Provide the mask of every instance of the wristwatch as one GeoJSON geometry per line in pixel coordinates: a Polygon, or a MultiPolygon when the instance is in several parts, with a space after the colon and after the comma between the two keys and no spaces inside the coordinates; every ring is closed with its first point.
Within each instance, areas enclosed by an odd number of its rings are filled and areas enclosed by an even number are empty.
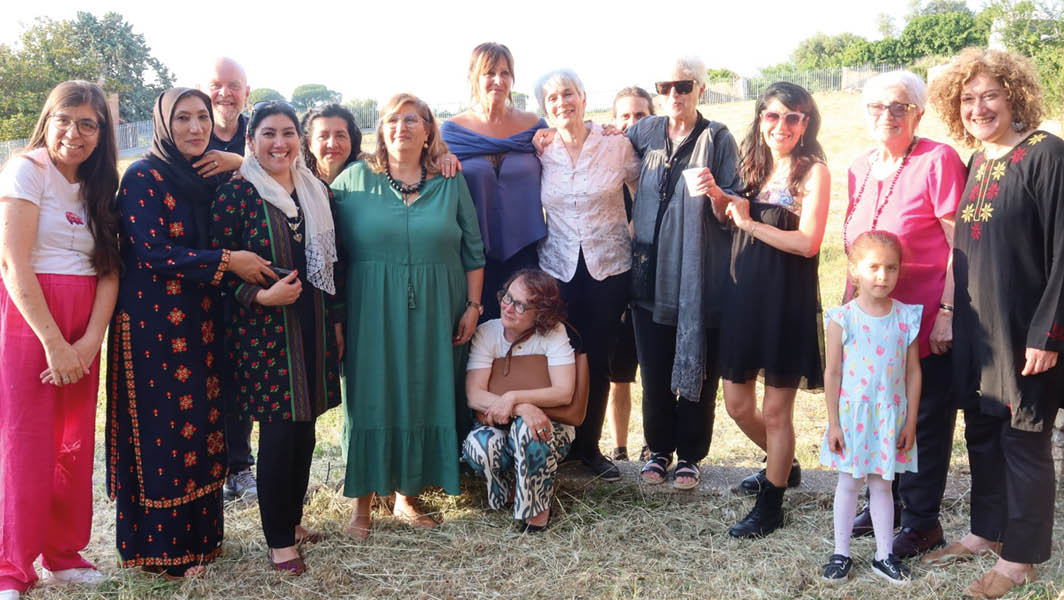
{"type": "Polygon", "coordinates": [[[479,315],[483,315],[484,311],[484,307],[481,303],[471,300],[467,300],[465,307],[468,309],[470,307],[474,307],[477,311],[479,315]]]}

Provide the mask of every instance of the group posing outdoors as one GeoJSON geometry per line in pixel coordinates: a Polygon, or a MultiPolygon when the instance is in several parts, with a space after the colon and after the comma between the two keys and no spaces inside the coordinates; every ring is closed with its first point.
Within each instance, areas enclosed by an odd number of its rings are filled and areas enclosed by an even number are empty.
{"type": "Polygon", "coordinates": [[[728,414],[767,458],[738,488],[757,497],[748,515],[728,530],[736,538],[762,538],[783,525],[784,491],[800,483],[792,413],[797,389],[824,390],[829,415],[819,462],[840,472],[834,499],[834,548],[820,575],[830,583],[850,578],[852,536],[875,535],[873,573],[899,585],[912,579],[908,557],[934,567],[993,552],[997,563],[964,593],[994,599],[1036,577],[1034,566],[1050,558],[1055,486],[1049,434],[1064,388],[1058,354],[1064,346],[1064,141],[1036,128],[1045,115],[1040,85],[1027,59],[1001,51],[969,49],[956,56],[930,87],[907,70],[877,75],[863,87],[871,147],[851,164],[843,236],[850,271],[843,304],[821,312],[817,263],[829,210],[830,176],[817,135],[825,124],[811,94],[793,83],[773,83],[761,96],[742,140],[695,108],[706,87],[706,68],[696,59],[678,59],[656,84],[662,116],[644,89],[627,87],[615,97],[613,125],[585,121],[586,95],[579,76],[567,69],[548,73],[534,87],[546,120],[513,107],[514,60],[506,46],[487,42],[475,48],[468,68],[473,108],[439,124],[424,100],[404,92],[383,105],[373,152],[360,153],[361,134],[349,110],[330,104],[300,115],[286,102],[260,102],[244,114],[249,85],[239,64],[220,58],[202,89],[174,88],[157,97],[151,150],[118,175],[114,124],[101,89],[85,81],[67,81],[50,92],[27,148],[0,173],[2,240],[0,306],[0,599],[17,598],[41,579],[54,584],[96,582],[104,577],[80,554],[90,537],[94,435],[101,345],[106,358],[106,488],[115,503],[118,563],[175,579],[199,574],[223,549],[223,497],[257,496],[269,561],[295,576],[308,569],[299,549],[323,536],[300,525],[320,414],[344,406],[345,495],[355,500],[344,533],[359,539],[371,535],[374,497],[388,498],[395,516],[426,528],[440,523],[417,500],[427,486],[459,495],[460,462],[486,480],[489,508],[511,509],[520,529],[532,535],[549,527],[557,465],[570,458],[604,481],[621,477],[599,446],[608,406],[617,459],[627,459],[628,386],[641,371],[644,483],[696,488],[710,445],[719,380],[728,414]],[[957,411],[963,411],[971,477],[970,533],[947,546],[939,520],[957,411]],[[977,149],[966,167],[951,146],[917,135],[929,100],[957,142],[977,149]],[[251,421],[260,423],[257,461],[250,448],[251,421]],[[857,511],[861,483],[868,483],[867,508],[857,511]]]}

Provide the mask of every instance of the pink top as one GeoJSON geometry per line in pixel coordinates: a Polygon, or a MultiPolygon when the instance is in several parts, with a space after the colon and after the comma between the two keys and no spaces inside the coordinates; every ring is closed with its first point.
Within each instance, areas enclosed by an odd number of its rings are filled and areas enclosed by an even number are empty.
{"type": "MultiPolygon", "coordinates": [[[[924,307],[918,339],[921,359],[930,354],[929,336],[941,301],[950,249],[939,219],[952,218],[957,209],[966,181],[966,169],[956,151],[948,145],[920,138],[900,175],[878,221],[877,228],[896,234],[902,242],[903,256],[901,275],[891,297],[907,304],[920,304],[924,307]]],[[[862,233],[871,228],[876,208],[883,201],[894,175],[880,181],[869,175],[861,198],[854,198],[869,170],[872,151],[859,156],[850,167],[848,176],[850,209],[853,213],[844,241],[847,248],[862,233]]],[[[847,282],[847,297],[852,290],[847,282]]]]}

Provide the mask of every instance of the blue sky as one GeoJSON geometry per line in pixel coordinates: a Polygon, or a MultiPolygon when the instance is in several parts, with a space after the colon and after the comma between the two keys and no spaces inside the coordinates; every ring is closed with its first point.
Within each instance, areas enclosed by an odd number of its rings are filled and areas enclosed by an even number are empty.
{"type": "Polygon", "coordinates": [[[121,13],[183,85],[198,83],[215,56],[228,55],[245,65],[252,87],[272,87],[287,95],[302,83],[322,83],[344,94],[345,99],[369,97],[380,100],[400,91],[411,91],[433,104],[464,102],[469,95],[465,75],[471,49],[483,40],[506,43],[515,54],[516,90],[531,94],[531,86],[540,75],[558,67],[570,67],[580,75],[593,100],[630,84],[647,85],[666,76],[673,58],[691,53],[702,58],[708,67],[723,67],[749,75],[760,67],[785,61],[800,41],[818,32],[833,34],[849,31],[876,40],[876,14],[887,10],[900,22],[908,7],[908,2],[876,3],[830,0],[799,3],[773,0],[723,2],[699,0],[667,4],[677,7],[667,13],[660,2],[581,0],[526,2],[458,2],[388,1],[282,3],[273,1],[156,3],[107,0],[95,2],[52,0],[46,3],[8,3],[0,28],[0,42],[11,43],[35,17],[69,18],[88,5],[97,16],[111,10],[121,13]]]}

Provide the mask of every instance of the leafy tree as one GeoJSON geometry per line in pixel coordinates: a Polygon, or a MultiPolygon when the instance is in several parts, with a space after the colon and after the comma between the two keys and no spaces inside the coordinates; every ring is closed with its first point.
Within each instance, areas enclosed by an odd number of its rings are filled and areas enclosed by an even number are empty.
{"type": "Polygon", "coordinates": [[[897,57],[899,63],[907,63],[927,55],[951,55],[968,46],[986,46],[989,34],[988,27],[969,12],[950,12],[920,15],[910,20],[898,38],[897,57]]]}
{"type": "Polygon", "coordinates": [[[1045,103],[1051,115],[1064,117],[1064,3],[1060,0],[999,0],[989,6],[984,12],[994,23],[994,29],[1007,49],[1030,57],[1038,70],[1045,93],[1045,103]]]}
{"type": "Polygon", "coordinates": [[[721,82],[730,82],[739,78],[738,74],[726,68],[717,68],[715,69],[707,69],[707,80],[712,83],[721,82]]]}
{"type": "Polygon", "coordinates": [[[968,6],[966,0],[929,0],[919,11],[918,16],[953,13],[963,13],[974,17],[973,11],[968,6]]]}
{"type": "Polygon", "coordinates": [[[248,104],[253,106],[257,103],[265,101],[284,101],[287,99],[279,92],[270,88],[258,88],[251,90],[248,96],[248,104]]]}
{"type": "Polygon", "coordinates": [[[325,86],[320,84],[306,84],[296,87],[292,94],[291,102],[298,111],[305,111],[324,104],[333,103],[340,103],[343,94],[329,89],[325,86]]]}
{"type": "Polygon", "coordinates": [[[142,35],[135,33],[118,13],[107,13],[100,19],[89,13],[79,12],[73,20],[39,19],[21,35],[18,43],[13,46],[0,45],[0,138],[15,139],[28,136],[47,95],[54,86],[69,79],[83,79],[101,83],[106,92],[119,93],[120,115],[125,121],[150,118],[154,100],[161,91],[173,85],[172,75],[162,63],[153,57],[142,35]]]}
{"type": "Polygon", "coordinates": [[[877,15],[877,30],[883,39],[892,38],[896,35],[895,18],[888,13],[882,12],[877,15]]]}
{"type": "Polygon", "coordinates": [[[798,48],[792,53],[791,62],[800,69],[821,69],[845,65],[842,58],[850,47],[867,41],[857,34],[847,33],[831,36],[822,33],[818,33],[800,42],[798,48]]]}

